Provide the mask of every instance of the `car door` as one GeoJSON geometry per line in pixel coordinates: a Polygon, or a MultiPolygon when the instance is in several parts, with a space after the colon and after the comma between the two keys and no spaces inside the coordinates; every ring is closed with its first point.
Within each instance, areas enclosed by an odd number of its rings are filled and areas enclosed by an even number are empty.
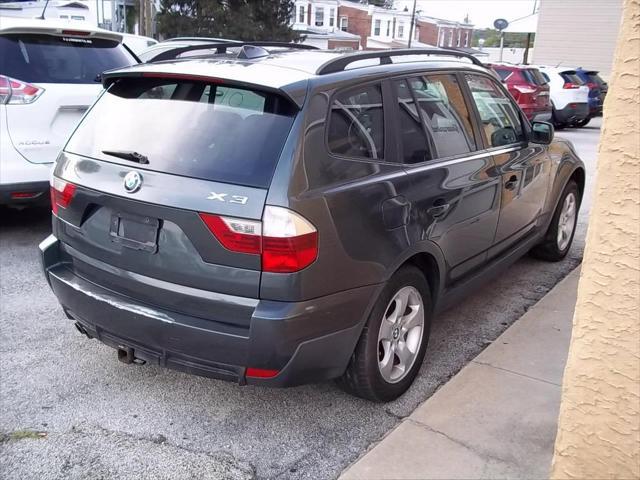
{"type": "Polygon", "coordinates": [[[392,87],[395,96],[398,157],[403,163],[410,180],[409,189],[402,193],[410,204],[409,234],[414,241],[430,240],[439,246],[448,265],[449,281],[454,281],[483,263],[492,244],[498,222],[500,178],[496,173],[491,155],[481,151],[482,145],[477,141],[479,133],[474,123],[464,91],[460,84],[461,78],[455,73],[435,73],[393,80],[392,87]]]}
{"type": "Polygon", "coordinates": [[[495,167],[502,180],[501,191],[500,216],[492,248],[488,256],[496,254],[523,239],[533,232],[544,206],[550,172],[549,158],[544,147],[536,144],[528,143],[525,123],[519,110],[501,86],[488,76],[477,74],[466,74],[465,78],[481,125],[483,140],[492,154],[495,167]]]}

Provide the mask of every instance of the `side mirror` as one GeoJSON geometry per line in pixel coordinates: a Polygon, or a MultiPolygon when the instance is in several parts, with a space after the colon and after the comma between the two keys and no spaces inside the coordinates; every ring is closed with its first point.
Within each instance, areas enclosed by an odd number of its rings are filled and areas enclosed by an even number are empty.
{"type": "Polygon", "coordinates": [[[532,124],[531,136],[530,141],[534,143],[543,144],[550,144],[554,137],[554,129],[553,125],[547,122],[534,121],[532,124]]]}

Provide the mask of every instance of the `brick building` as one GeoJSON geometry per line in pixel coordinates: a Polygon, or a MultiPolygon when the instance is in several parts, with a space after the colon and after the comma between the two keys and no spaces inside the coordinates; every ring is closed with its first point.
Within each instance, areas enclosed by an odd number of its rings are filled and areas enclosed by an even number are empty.
{"type": "Polygon", "coordinates": [[[306,36],[305,43],[325,48],[379,49],[408,47],[409,35],[412,35],[412,47],[420,47],[435,46],[451,48],[470,48],[473,36],[473,24],[448,20],[426,16],[420,11],[416,16],[413,32],[411,34],[411,13],[408,8],[398,9],[390,9],[377,7],[355,0],[296,0],[294,17],[291,25],[306,36]]]}

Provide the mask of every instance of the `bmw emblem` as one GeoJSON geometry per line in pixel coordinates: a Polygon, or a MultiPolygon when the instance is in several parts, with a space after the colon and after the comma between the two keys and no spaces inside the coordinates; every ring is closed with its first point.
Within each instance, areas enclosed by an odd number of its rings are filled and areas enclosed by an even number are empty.
{"type": "Polygon", "coordinates": [[[133,193],[139,190],[142,184],[142,175],[136,171],[130,171],[124,178],[124,186],[125,190],[129,193],[133,193]]]}

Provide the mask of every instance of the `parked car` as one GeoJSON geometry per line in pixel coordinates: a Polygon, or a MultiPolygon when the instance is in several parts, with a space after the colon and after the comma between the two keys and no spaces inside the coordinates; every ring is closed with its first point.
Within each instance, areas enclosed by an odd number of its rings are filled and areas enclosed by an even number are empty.
{"type": "Polygon", "coordinates": [[[0,169],[0,204],[16,206],[48,202],[51,167],[71,132],[102,89],[99,74],[105,70],[128,66],[136,62],[122,44],[120,35],[83,24],[73,24],[63,21],[5,17],[0,24],[0,139],[0,155],[2,162],[0,169]]]}
{"type": "Polygon", "coordinates": [[[530,66],[524,66],[508,64],[488,64],[498,75],[529,120],[550,121],[552,117],[552,107],[549,93],[550,89],[545,79],[537,68],[530,66]]]}
{"type": "Polygon", "coordinates": [[[136,56],[147,50],[151,47],[159,43],[158,41],[150,37],[132,34],[124,33],[120,33],[123,38],[123,42],[136,56]]]}
{"type": "Polygon", "coordinates": [[[585,121],[583,126],[587,124],[591,118],[602,115],[602,110],[608,87],[607,83],[599,76],[599,72],[594,70],[586,70],[580,67],[575,70],[576,74],[589,89],[589,118],[585,121]]]}
{"type": "Polygon", "coordinates": [[[150,362],[183,371],[250,384],[282,387],[334,378],[350,393],[375,401],[389,401],[409,388],[423,362],[433,315],[455,302],[527,252],[548,261],[560,261],[570,249],[585,182],[585,167],[567,140],[553,140],[553,125],[535,121],[530,125],[503,85],[473,57],[460,52],[425,49],[348,53],[303,49],[298,44],[273,52],[255,45],[243,45],[235,60],[228,57],[153,63],[108,72],[102,77],[106,90],[79,125],[57,161],[53,181],[53,234],[40,244],[45,276],[63,308],[81,333],[117,349],[119,359],[126,363],[150,362]]]}
{"type": "Polygon", "coordinates": [[[577,75],[575,70],[568,69],[564,67],[558,67],[538,66],[538,68],[550,87],[550,94],[552,105],[552,119],[556,128],[563,128],[569,126],[580,126],[589,116],[589,105],[588,101],[589,89],[580,79],[577,75]]]}

